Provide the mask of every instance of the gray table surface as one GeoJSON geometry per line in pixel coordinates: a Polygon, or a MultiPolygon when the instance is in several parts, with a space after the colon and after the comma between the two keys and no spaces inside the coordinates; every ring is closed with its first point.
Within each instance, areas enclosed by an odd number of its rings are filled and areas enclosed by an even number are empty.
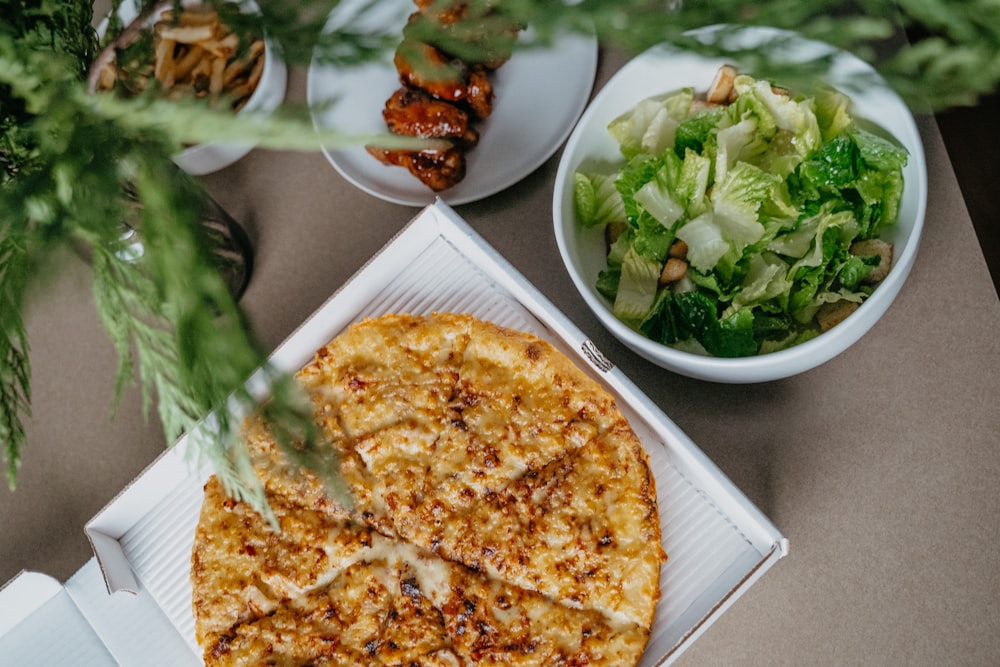
{"type": "MultiPolygon", "coordinates": [[[[868,335],[841,356],[804,375],[767,384],[730,386],[692,380],[657,369],[622,347],[604,330],[575,291],[560,262],[551,225],[551,197],[559,153],[507,191],[456,210],[565,313],[670,416],[788,536],[792,550],[682,656],[678,665],[872,664],[883,665],[997,664],[1000,659],[1000,483],[1000,305],[934,119],[918,117],[928,162],[929,190],[925,233],[917,262],[896,303],[868,335]]],[[[34,376],[34,412],[17,491],[0,491],[0,583],[26,568],[66,579],[91,557],[83,524],[161,452],[166,444],[154,413],[145,421],[137,389],[130,389],[113,417],[110,403],[115,355],[95,316],[87,266],[69,253],[53,259],[52,275],[34,288],[28,318],[34,376]]],[[[211,193],[249,230],[255,245],[255,272],[242,302],[261,344],[272,350],[418,211],[368,196],[343,180],[320,154],[255,151],[231,167],[203,178],[211,193]]],[[[624,63],[621,54],[602,52],[595,91],[624,63]]],[[[291,71],[288,99],[304,101],[305,72],[291,71]]]]}

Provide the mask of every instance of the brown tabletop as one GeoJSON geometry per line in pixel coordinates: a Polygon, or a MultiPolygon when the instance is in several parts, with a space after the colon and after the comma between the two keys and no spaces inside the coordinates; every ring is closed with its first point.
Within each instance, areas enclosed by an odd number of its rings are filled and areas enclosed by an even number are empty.
{"type": "MultiPolygon", "coordinates": [[[[817,369],[790,379],[760,385],[726,386],[687,379],[658,369],[618,344],[587,309],[561,265],[552,231],[551,198],[559,154],[504,192],[456,210],[568,316],[668,414],[777,525],[789,539],[792,550],[679,659],[681,665],[868,664],[994,664],[1000,654],[1000,557],[995,545],[1000,542],[1000,304],[933,116],[917,117],[925,147],[929,174],[927,218],[920,254],[903,291],[883,319],[851,349],[817,369]]],[[[110,415],[116,357],[95,316],[87,265],[68,252],[56,258],[31,297],[28,320],[33,370],[33,417],[17,492],[0,491],[0,583],[26,568],[66,579],[92,556],[82,526],[166,446],[154,411],[145,422],[137,389],[128,390],[115,416],[110,415]]],[[[249,231],[256,247],[254,274],[242,303],[264,348],[273,349],[418,211],[366,195],[341,178],[322,155],[255,151],[231,167],[203,178],[212,193],[249,231]]],[[[602,52],[595,91],[625,62],[621,54],[602,52]]],[[[305,100],[305,72],[291,71],[288,99],[305,100]]]]}

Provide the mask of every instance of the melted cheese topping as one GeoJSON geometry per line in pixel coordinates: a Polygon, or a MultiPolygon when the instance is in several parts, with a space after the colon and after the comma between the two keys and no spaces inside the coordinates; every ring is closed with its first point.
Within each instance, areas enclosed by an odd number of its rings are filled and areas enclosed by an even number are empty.
{"type": "Polygon", "coordinates": [[[357,324],[323,348],[297,376],[313,397],[317,420],[340,458],[340,474],[355,495],[352,514],[334,505],[312,473],[291,470],[261,420],[249,419],[244,431],[282,530],[275,534],[248,508],[228,500],[214,478],[208,485],[191,559],[197,637],[208,665],[279,664],[468,665],[636,664],[645,646],[659,593],[659,570],[663,559],[653,481],[643,449],[610,395],[545,341],[465,316],[443,314],[422,318],[395,314],[357,324]]]}

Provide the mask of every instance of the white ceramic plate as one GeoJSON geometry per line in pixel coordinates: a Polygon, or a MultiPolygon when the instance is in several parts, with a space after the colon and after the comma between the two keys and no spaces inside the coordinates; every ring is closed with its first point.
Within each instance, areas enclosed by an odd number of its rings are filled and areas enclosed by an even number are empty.
{"type": "MultiPolygon", "coordinates": [[[[403,205],[424,206],[439,198],[454,206],[484,198],[513,185],[546,161],[566,139],[587,103],[593,87],[598,54],[596,37],[569,34],[558,37],[550,48],[519,49],[493,76],[495,99],[492,115],[478,126],[481,142],[467,154],[467,174],[456,186],[436,194],[403,168],[386,166],[367,153],[361,144],[336,150],[324,149],[324,154],[339,173],[358,188],[385,200],[403,205]]],[[[355,135],[385,134],[387,130],[381,114],[386,101],[401,84],[390,53],[380,62],[351,66],[321,65],[315,62],[309,67],[307,98],[315,125],[355,135]]],[[[345,0],[332,12],[326,29],[345,28],[401,36],[409,14],[416,9],[411,0],[385,0],[375,3],[364,0],[345,0]]]]}
{"type": "MultiPolygon", "coordinates": [[[[666,45],[656,46],[629,62],[604,86],[584,113],[564,148],[554,187],[553,218],[558,247],[575,286],[594,313],[616,338],[649,361],[681,374],[705,380],[738,383],[761,382],[791,376],[826,362],[849,347],[870,329],[895,299],[915,260],[925,214],[927,182],[923,146],[912,115],[900,98],[883,84],[870,67],[855,56],[774,28],[743,28],[731,37],[741,46],[753,47],[778,38],[791,38],[781,56],[795,62],[832,54],[834,61],[826,81],[851,95],[854,117],[869,120],[892,134],[910,153],[904,172],[905,186],[897,223],[883,231],[883,238],[894,243],[895,255],[891,273],[857,311],[831,330],[803,344],[771,354],[735,359],[721,359],[678,350],[646,339],[613,316],[610,304],[594,287],[599,271],[606,267],[605,244],[600,230],[581,231],[574,218],[572,186],[573,173],[586,162],[622,162],[617,143],[605,130],[609,122],[645,98],[689,86],[704,92],[721,63],[740,64],[735,59],[707,58],[666,45]]],[[[712,26],[699,32],[708,38],[720,29],[712,26]]]]}

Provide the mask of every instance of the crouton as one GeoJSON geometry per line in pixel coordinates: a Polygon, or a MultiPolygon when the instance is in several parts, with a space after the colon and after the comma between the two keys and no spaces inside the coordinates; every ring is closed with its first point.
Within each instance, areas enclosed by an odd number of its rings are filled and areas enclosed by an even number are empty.
{"type": "Polygon", "coordinates": [[[893,244],[878,239],[868,239],[853,243],[850,248],[851,254],[862,257],[878,256],[881,260],[863,280],[864,283],[871,284],[881,282],[889,273],[893,259],[893,244]]]}
{"type": "Polygon", "coordinates": [[[729,101],[730,96],[734,88],[734,82],[736,75],[736,69],[730,65],[723,65],[717,71],[706,93],[706,101],[711,104],[720,104],[729,101]]]}
{"type": "Polygon", "coordinates": [[[816,316],[816,320],[822,332],[826,332],[844,320],[858,308],[860,304],[853,301],[843,300],[839,300],[834,302],[824,303],[817,312],[816,316]]]}
{"type": "Polygon", "coordinates": [[[659,284],[667,284],[679,281],[686,275],[687,267],[687,262],[682,259],[670,256],[667,260],[662,270],[659,280],[659,284]]]}

